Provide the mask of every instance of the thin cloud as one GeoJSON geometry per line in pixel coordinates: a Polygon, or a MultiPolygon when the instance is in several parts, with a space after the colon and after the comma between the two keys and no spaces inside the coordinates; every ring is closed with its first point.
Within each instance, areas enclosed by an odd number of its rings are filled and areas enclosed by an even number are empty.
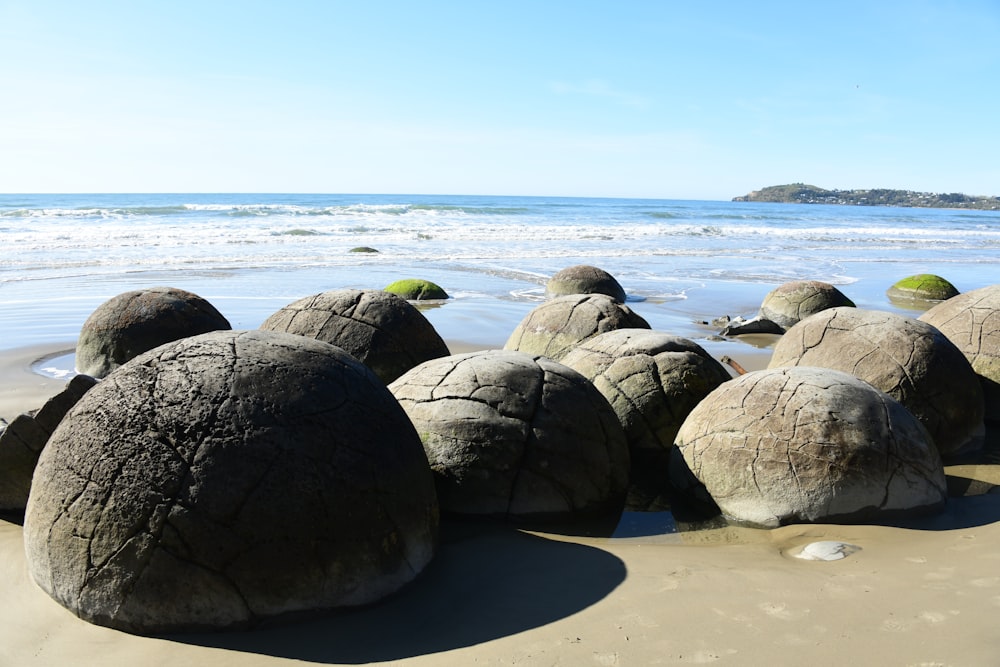
{"type": "Polygon", "coordinates": [[[616,89],[603,80],[593,79],[580,83],[554,82],[551,86],[553,92],[560,95],[579,95],[607,99],[621,105],[637,109],[646,109],[649,105],[648,100],[640,95],[616,89]]]}

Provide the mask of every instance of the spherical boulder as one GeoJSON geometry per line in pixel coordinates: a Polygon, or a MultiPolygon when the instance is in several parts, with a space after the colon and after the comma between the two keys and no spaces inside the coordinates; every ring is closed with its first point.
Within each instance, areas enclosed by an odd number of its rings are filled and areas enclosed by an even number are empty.
{"type": "Polygon", "coordinates": [[[677,465],[671,464],[672,476],[684,469],[695,475],[727,518],[756,525],[773,526],[793,523],[874,521],[939,509],[946,500],[945,475],[941,460],[926,429],[897,401],[854,376],[830,368],[788,367],[747,373],[718,387],[693,409],[677,435],[677,465]]]}
{"type": "Polygon", "coordinates": [[[668,461],[677,431],[691,410],[709,393],[732,376],[724,367],[693,341],[662,332],[642,329],[620,329],[598,335],[583,342],[564,357],[562,363],[579,372],[593,383],[609,402],[623,426],[629,445],[631,468],[627,508],[631,510],[661,510],[669,507],[668,461]]]}
{"type": "Polygon", "coordinates": [[[887,393],[906,407],[926,426],[942,456],[949,456],[981,446],[984,433],[982,389],[971,366],[956,346],[934,327],[915,319],[888,312],[845,307],[826,310],[804,319],[787,331],[775,345],[769,367],[792,366],[816,366],[848,372],[887,393]]]}
{"type": "Polygon", "coordinates": [[[69,610],[88,621],[139,634],[239,628],[285,614],[299,614],[372,603],[411,581],[430,561],[437,545],[438,511],[432,476],[416,431],[383,383],[368,369],[336,346],[299,336],[266,331],[226,331],[192,337],[154,349],[120,367],[82,397],[56,429],[38,460],[25,518],[24,532],[28,571],[40,587],[69,610]]]}
{"type": "Polygon", "coordinates": [[[574,347],[586,339],[608,331],[625,328],[635,328],[650,329],[649,323],[627,306],[604,294],[588,294],[556,297],[534,308],[517,326],[504,345],[504,349],[546,356],[558,361],[574,347]]]}
{"type": "Polygon", "coordinates": [[[368,366],[387,384],[406,371],[424,361],[450,354],[447,346],[431,324],[420,311],[401,297],[379,290],[342,289],[329,291],[294,301],[269,317],[259,326],[262,330],[286,332],[313,338],[339,346],[368,366]]]}
{"type": "Polygon", "coordinates": [[[963,353],[981,380],[986,407],[986,419],[991,422],[1000,422],[1000,283],[970,291],[952,298],[927,310],[918,319],[937,328],[963,353]]]}
{"type": "Polygon", "coordinates": [[[597,267],[586,265],[576,265],[561,270],[552,276],[546,284],[546,294],[550,296],[557,296],[595,293],[608,295],[619,302],[625,302],[626,294],[619,282],[609,273],[597,267]]]}
{"type": "Polygon", "coordinates": [[[157,346],[183,338],[217,330],[230,330],[232,325],[211,304],[198,295],[173,287],[152,287],[120,294],[101,304],[84,322],[77,342],[75,362],[77,372],[101,379],[114,369],[136,356],[157,346]]]}
{"type": "Polygon", "coordinates": [[[394,294],[406,300],[442,300],[450,298],[445,290],[435,283],[431,281],[422,279],[402,279],[393,282],[384,288],[384,291],[394,294]]]}
{"type": "Polygon", "coordinates": [[[768,293],[763,300],[759,312],[759,316],[775,323],[786,330],[805,317],[833,307],[854,306],[854,303],[833,285],[819,281],[792,281],[783,284],[768,293]]]}
{"type": "Polygon", "coordinates": [[[927,302],[934,302],[943,301],[959,294],[957,288],[944,278],[933,274],[918,274],[901,279],[894,284],[885,292],[892,303],[908,307],[926,307],[927,302]]]}
{"type": "Polygon", "coordinates": [[[423,363],[388,386],[416,427],[435,475],[442,511],[458,514],[502,517],[514,521],[570,521],[621,513],[628,479],[628,450],[622,428],[605,398],[579,373],[547,358],[510,351],[493,350],[452,356],[423,363]]]}

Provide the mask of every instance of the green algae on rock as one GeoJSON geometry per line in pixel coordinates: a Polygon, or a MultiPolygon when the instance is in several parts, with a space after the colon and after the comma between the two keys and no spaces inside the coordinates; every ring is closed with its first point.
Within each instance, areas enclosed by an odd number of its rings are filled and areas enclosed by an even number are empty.
{"type": "Polygon", "coordinates": [[[932,274],[917,274],[899,280],[886,291],[886,294],[892,302],[902,302],[908,305],[914,302],[925,302],[929,301],[936,302],[943,301],[959,294],[958,290],[945,278],[932,274]]]}
{"type": "Polygon", "coordinates": [[[430,281],[421,279],[402,279],[394,282],[384,288],[384,291],[394,294],[408,300],[427,300],[448,299],[449,297],[445,290],[436,284],[430,281]]]}

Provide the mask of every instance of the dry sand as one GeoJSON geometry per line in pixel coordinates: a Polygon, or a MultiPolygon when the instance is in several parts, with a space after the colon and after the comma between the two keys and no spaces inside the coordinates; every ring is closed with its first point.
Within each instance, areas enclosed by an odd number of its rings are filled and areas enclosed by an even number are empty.
{"type": "MultiPolygon", "coordinates": [[[[1000,465],[949,466],[950,481],[955,489],[981,495],[952,499],[945,513],[920,527],[807,525],[768,530],[729,528],[666,535],[654,530],[628,538],[581,538],[522,531],[445,526],[439,557],[417,581],[393,597],[369,608],[247,632],[156,638],[134,636],[82,622],[45,595],[27,576],[20,525],[0,521],[0,666],[262,665],[391,663],[401,665],[644,665],[718,662],[735,665],[1000,665],[1000,634],[994,614],[1000,613],[1000,496],[988,492],[1000,479],[1000,465]],[[805,561],[791,556],[806,544],[826,540],[844,541],[862,548],[841,561],[805,561]]],[[[0,416],[8,418],[39,405],[62,384],[30,373],[30,362],[60,350],[50,345],[0,356],[0,416]]],[[[748,369],[760,368],[767,358],[752,354],[737,358],[748,369]]]]}

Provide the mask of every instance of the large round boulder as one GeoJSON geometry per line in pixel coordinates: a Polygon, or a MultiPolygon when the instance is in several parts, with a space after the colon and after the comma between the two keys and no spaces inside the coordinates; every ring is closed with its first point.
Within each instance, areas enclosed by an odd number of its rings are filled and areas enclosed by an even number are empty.
{"type": "Polygon", "coordinates": [[[550,296],[558,296],[595,293],[608,295],[617,301],[622,302],[626,301],[626,292],[614,276],[600,268],[588,265],[575,265],[559,271],[550,278],[546,285],[546,294],[550,296]]]}
{"type": "Polygon", "coordinates": [[[945,473],[938,453],[922,424],[893,398],[851,375],[833,369],[794,367],[750,372],[718,387],[693,409],[677,434],[677,455],[671,465],[672,478],[682,479],[682,472],[698,479],[727,518],[759,526],[775,526],[793,523],[874,521],[939,509],[946,500],[945,473]]]}
{"type": "Polygon", "coordinates": [[[625,328],[635,328],[650,329],[648,322],[625,305],[604,294],[579,294],[556,297],[534,308],[517,326],[504,345],[504,349],[546,356],[555,360],[560,359],[582,341],[605,332],[625,328]]]}
{"type": "Polygon", "coordinates": [[[758,316],[775,323],[786,330],[804,318],[827,309],[837,307],[854,306],[855,304],[836,287],[822,281],[792,281],[783,284],[768,293],[763,299],[758,316]]]}
{"type": "Polygon", "coordinates": [[[668,460],[678,429],[692,409],[709,393],[732,376],[724,367],[693,341],[662,332],[642,329],[620,329],[598,335],[583,342],[564,357],[562,363],[579,372],[593,383],[609,402],[623,426],[629,445],[631,468],[627,508],[631,510],[662,510],[669,506],[668,460]]]}
{"type": "Polygon", "coordinates": [[[152,287],[119,294],[100,305],[84,322],[76,346],[75,366],[78,372],[97,378],[102,378],[119,366],[136,356],[160,345],[187,337],[218,330],[230,330],[232,325],[209,302],[195,294],[173,287],[152,287]]]}
{"type": "Polygon", "coordinates": [[[400,588],[425,568],[436,548],[438,511],[431,472],[414,428],[382,382],[368,369],[334,345],[288,334],[259,331],[208,333],[159,347],[123,365],[83,396],[56,429],[38,460],[25,518],[25,545],[29,572],[41,588],[78,616],[92,622],[140,634],[244,627],[268,618],[371,603],[400,588]]]}
{"type": "Polygon", "coordinates": [[[823,311],[803,320],[789,330],[775,345],[769,367],[790,366],[816,366],[848,372],[889,394],[913,413],[927,428],[942,455],[949,456],[981,446],[984,432],[982,389],[971,366],[956,346],[934,327],[918,320],[893,313],[857,308],[841,307],[823,311]]]}
{"type": "Polygon", "coordinates": [[[952,341],[965,356],[981,380],[986,407],[986,420],[1000,423],[1000,283],[966,292],[933,307],[920,316],[920,320],[934,326],[952,341]]]}
{"type": "Polygon", "coordinates": [[[388,387],[416,426],[435,476],[442,511],[463,515],[487,515],[517,521],[549,521],[566,522],[621,513],[628,480],[628,451],[622,427],[604,397],[583,376],[556,361],[519,352],[494,350],[452,356],[427,362],[406,373],[388,387]]]}
{"type": "Polygon", "coordinates": [[[314,338],[340,347],[368,366],[387,384],[406,371],[424,361],[450,354],[447,346],[432,325],[418,309],[399,296],[380,290],[339,289],[325,292],[297,300],[268,317],[259,328],[263,330],[285,332],[314,338]]]}
{"type": "Polygon", "coordinates": [[[384,288],[384,291],[394,294],[406,300],[442,300],[450,298],[445,290],[434,282],[423,279],[415,279],[411,278],[398,280],[391,283],[384,288]]]}

